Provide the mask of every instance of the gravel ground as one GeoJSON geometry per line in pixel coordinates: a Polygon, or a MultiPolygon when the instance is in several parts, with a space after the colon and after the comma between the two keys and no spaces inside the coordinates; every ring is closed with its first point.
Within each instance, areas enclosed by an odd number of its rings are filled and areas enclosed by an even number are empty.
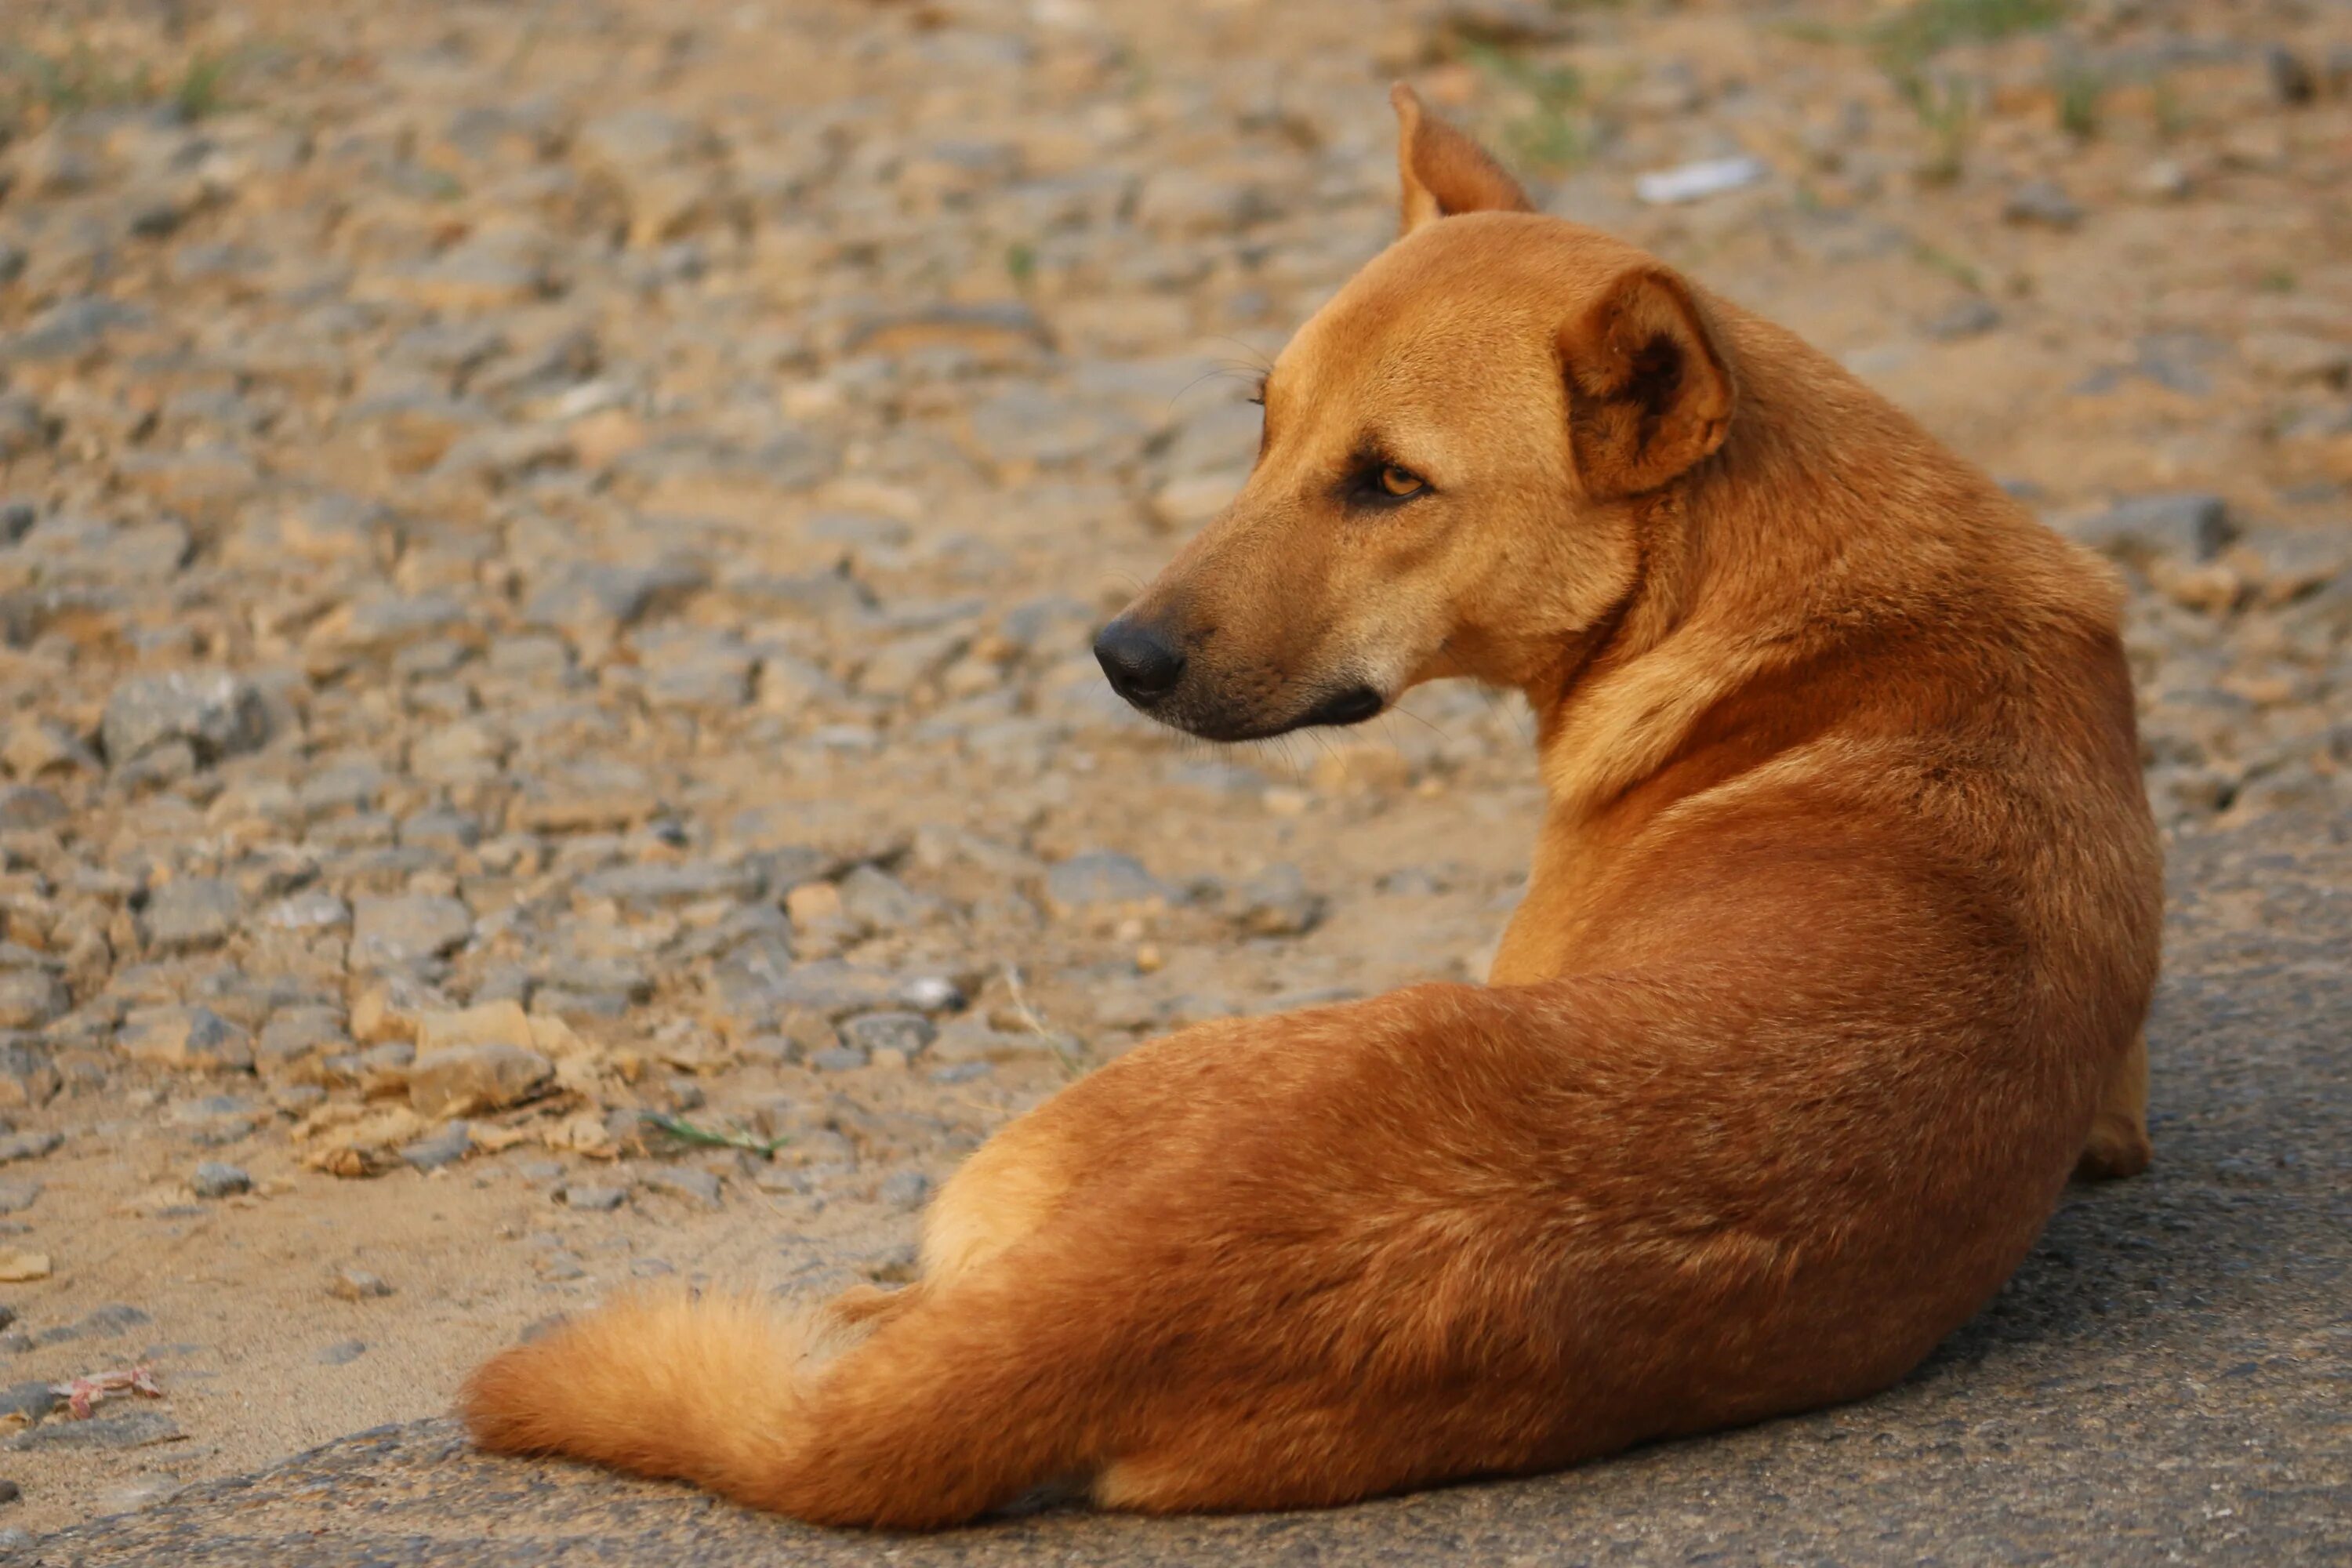
{"type": "MultiPolygon", "coordinates": [[[[1741,1500],[1728,1559],[2085,1550],[2139,1517],[2156,1546],[2270,1563],[2343,1552],[2343,832],[2352,769],[2352,13],[2345,5],[1969,0],[1779,8],[1483,0],[856,0],[153,4],[10,0],[0,35],[0,1527],[34,1532],[142,1505],[138,1531],[219,1530],[231,1493],[154,1505],[358,1428],[433,1415],[483,1351],[631,1279],[671,1274],[810,1288],[902,1276],[923,1196],[992,1127],[1136,1041],[1192,1020],[1478,973],[1518,889],[1540,796],[1517,700],[1435,688],[1368,730],[1222,752],[1155,732],[1112,700],[1086,650],[1091,631],[1237,484],[1255,441],[1242,378],[1394,229],[1391,77],[1493,139],[1552,210],[1619,231],[1823,345],[2126,574],[2151,795],[2173,840],[2183,942],[2156,1027],[2158,1173],[2072,1205],[2017,1289],[1927,1374],[1885,1402],[1548,1482],[1274,1525],[1029,1524],[1071,1552],[1169,1561],[1284,1532],[1355,1551],[1700,1551],[1713,1498],[1741,1500]],[[119,1390],[79,1423],[49,1384],[147,1364],[164,1397],[119,1390]]],[[[454,1460],[431,1426],[303,1461],[251,1489],[291,1533],[304,1488],[380,1468],[399,1524],[468,1563],[492,1502],[559,1489],[513,1560],[542,1561],[567,1510],[603,1505],[740,1552],[773,1538],[676,1497],[454,1460]]]]}

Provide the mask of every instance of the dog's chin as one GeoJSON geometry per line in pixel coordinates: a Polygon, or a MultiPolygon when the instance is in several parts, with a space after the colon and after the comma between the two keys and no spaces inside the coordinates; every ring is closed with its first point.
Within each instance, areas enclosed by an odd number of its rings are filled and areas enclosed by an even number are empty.
{"type": "Polygon", "coordinates": [[[1201,739],[1222,742],[1237,742],[1268,739],[1303,729],[1355,725],[1380,715],[1387,706],[1386,698],[1370,686],[1355,685],[1323,693],[1304,708],[1280,717],[1208,705],[1176,703],[1150,711],[1150,718],[1201,739]]]}

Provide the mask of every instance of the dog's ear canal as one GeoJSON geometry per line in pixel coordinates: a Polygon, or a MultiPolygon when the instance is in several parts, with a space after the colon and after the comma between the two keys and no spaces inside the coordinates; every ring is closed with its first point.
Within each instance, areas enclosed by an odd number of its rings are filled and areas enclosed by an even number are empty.
{"type": "Polygon", "coordinates": [[[1664,485],[1715,452],[1725,439],[1734,405],[1732,373],[1700,303],[1679,276],[1661,267],[1634,267],[1613,280],[1600,299],[1564,324],[1559,339],[1578,473],[1588,493],[1601,499],[1639,494],[1664,485]]]}
{"type": "Polygon", "coordinates": [[[1494,210],[1526,211],[1533,207],[1521,187],[1473,138],[1426,111],[1412,88],[1398,82],[1390,92],[1400,123],[1399,157],[1402,195],[1401,233],[1408,233],[1438,218],[1466,212],[1494,210]]]}

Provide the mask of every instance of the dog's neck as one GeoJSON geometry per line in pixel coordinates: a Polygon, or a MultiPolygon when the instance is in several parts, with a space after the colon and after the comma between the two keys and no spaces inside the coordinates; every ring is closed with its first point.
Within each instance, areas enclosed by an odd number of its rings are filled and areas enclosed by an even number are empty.
{"type": "Polygon", "coordinates": [[[1725,315],[1742,368],[1739,407],[1723,448],[1672,485],[1626,502],[1637,563],[1627,592],[1607,616],[1561,641],[1557,654],[1522,685],[1536,713],[1541,770],[1555,816],[1572,822],[1599,813],[1671,763],[1704,716],[1759,678],[1822,653],[1908,605],[1951,592],[1933,578],[1983,570],[1983,540],[1967,538],[1963,518],[1982,516],[1986,482],[1941,450],[1904,416],[1795,338],[1734,310],[1725,315]],[[1845,458],[1856,450],[1878,455],[1866,471],[1845,458]]]}

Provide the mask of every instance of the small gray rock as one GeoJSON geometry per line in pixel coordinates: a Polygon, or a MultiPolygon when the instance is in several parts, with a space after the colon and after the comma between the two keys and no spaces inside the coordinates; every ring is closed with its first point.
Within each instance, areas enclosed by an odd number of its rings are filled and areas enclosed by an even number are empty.
{"type": "Polygon", "coordinates": [[[620,1187],[572,1184],[561,1188],[557,1195],[568,1207],[587,1212],[606,1213],[617,1210],[626,1199],[626,1191],[620,1187]]]}
{"type": "Polygon", "coordinates": [[[263,1027],[257,1047],[257,1058],[266,1072],[272,1068],[289,1065],[324,1050],[349,1048],[344,1015],[338,1009],[315,1006],[297,1006],[279,1010],[263,1027]]]}
{"type": "Polygon", "coordinates": [[[200,1198],[215,1199],[250,1192],[252,1185],[250,1175],[239,1166],[220,1162],[204,1162],[197,1166],[191,1183],[192,1188],[200,1198]]]}
{"type": "Polygon", "coordinates": [[[220,946],[235,931],[242,904],[236,884],[220,878],[184,878],[166,884],[151,895],[142,921],[149,945],[164,954],[192,952],[220,946]]]}
{"type": "Polygon", "coordinates": [[[470,1127],[464,1121],[453,1121],[434,1133],[404,1146],[399,1152],[403,1161],[420,1173],[427,1173],[460,1162],[471,1149],[470,1127]]]}
{"type": "Polygon", "coordinates": [[[244,1029],[205,1007],[163,1006],[132,1010],[117,1032],[117,1048],[133,1060],[170,1067],[247,1071],[254,1064],[250,1038],[244,1029]]]}
{"type": "Polygon", "coordinates": [[[1047,874],[1045,889],[1049,902],[1060,912],[1068,913],[1099,908],[1175,901],[1174,892],[1130,856],[1113,852],[1095,851],[1076,855],[1053,867],[1047,874]]]}
{"type": "Polygon", "coordinates": [[[0,1138],[0,1164],[45,1156],[63,1144],[63,1133],[54,1131],[16,1132],[0,1138]]]}
{"type": "Polygon", "coordinates": [[[142,322],[146,313],[137,308],[91,295],[64,300],[33,318],[25,330],[8,340],[0,359],[12,357],[26,362],[74,359],[97,348],[112,330],[142,322]]]}
{"type": "Polygon", "coordinates": [[[47,1422],[6,1440],[1,1447],[18,1451],[124,1450],[179,1440],[185,1435],[170,1414],[149,1405],[126,1405],[103,1412],[89,1420],[47,1422]]]}
{"type": "Polygon", "coordinates": [[[278,931],[313,931],[347,928],[352,919],[350,908],[342,900],[324,890],[313,889],[293,893],[265,910],[261,917],[262,925],[278,931]]]}
{"type": "Polygon", "coordinates": [[[876,1050],[894,1049],[911,1059],[934,1039],[937,1030],[929,1019],[918,1012],[890,1011],[858,1015],[846,1019],[838,1026],[842,1046],[867,1057],[876,1050]]]}
{"type": "Polygon", "coordinates": [[[2084,216],[2080,205],[2055,181],[2032,179],[2014,187],[2003,205],[2003,217],[2012,224],[2036,224],[2063,230],[2074,228],[2084,216]]]}
{"type": "Polygon", "coordinates": [[[0,1390],[0,1418],[17,1416],[37,1420],[55,1409],[61,1402],[47,1379],[17,1383],[0,1390]]]}
{"type": "Polygon", "coordinates": [[[1923,321],[1923,329],[1929,337],[1948,341],[1977,336],[1993,330],[2000,324],[2002,318],[1999,309],[1981,295],[1968,294],[1923,321]]]}
{"type": "Polygon", "coordinates": [[[649,1167],[638,1173],[638,1184],[648,1191],[693,1202],[708,1207],[718,1207],[720,1200],[720,1184],[719,1177],[710,1172],[689,1166],[668,1165],[649,1167]]]}
{"type": "Polygon", "coordinates": [[[432,895],[404,895],[383,898],[361,898],[355,902],[349,964],[355,971],[402,968],[450,953],[471,939],[474,921],[466,905],[454,898],[432,895]]]}
{"type": "Polygon", "coordinates": [[[191,671],[131,678],[118,684],[110,696],[100,730],[109,763],[118,768],[167,742],[186,742],[201,764],[257,749],[269,739],[269,713],[266,701],[254,683],[225,671],[191,671]]]}
{"type": "Polygon", "coordinates": [[[585,1278],[586,1270],[579,1257],[568,1251],[555,1249],[540,1258],[536,1267],[541,1277],[552,1282],[563,1282],[585,1278]]]}
{"type": "Polygon", "coordinates": [[[928,1177],[919,1171],[900,1171],[885,1179],[877,1188],[877,1198],[888,1206],[904,1211],[912,1211],[921,1207],[930,1194],[931,1184],[928,1177]]]}
{"type": "Polygon", "coordinates": [[[885,972],[864,968],[828,959],[799,964],[789,969],[770,987],[773,1002],[784,1007],[796,1007],[833,1016],[889,1005],[897,1000],[898,978],[885,972]]]}
{"type": "Polygon", "coordinates": [[[1236,892],[1235,918],[1244,931],[1255,935],[1285,936],[1302,934],[1319,923],[1325,910],[1325,900],[1306,889],[1303,874],[1296,865],[1282,863],[1268,867],[1236,892]]]}
{"type": "Polygon", "coordinates": [[[146,1310],[123,1303],[111,1303],[93,1310],[78,1323],[77,1330],[82,1337],[114,1339],[121,1337],[132,1330],[152,1325],[154,1320],[146,1310]]]}
{"type": "Polygon", "coordinates": [[[353,1301],[386,1297],[393,1293],[393,1287],[373,1273],[353,1268],[344,1268],[337,1271],[329,1281],[328,1293],[340,1300],[353,1301]]]}
{"type": "Polygon", "coordinates": [[[35,1030],[68,1011],[71,1005],[71,994],[61,979],[40,968],[29,968],[0,972],[0,1030],[35,1030]]]}
{"type": "Polygon", "coordinates": [[[364,1342],[357,1340],[347,1340],[330,1344],[318,1352],[314,1359],[318,1364],[332,1366],[345,1365],[354,1361],[365,1352],[368,1347],[364,1342]]]}
{"type": "Polygon", "coordinates": [[[898,931],[918,923],[927,911],[927,902],[897,878],[870,865],[860,865],[844,877],[838,886],[844,914],[866,930],[884,932],[898,931]]]}
{"type": "Polygon", "coordinates": [[[64,800],[53,790],[37,784],[16,784],[0,787],[0,830],[32,830],[52,826],[67,816],[69,809],[64,800]]]}
{"type": "Polygon", "coordinates": [[[582,880],[581,890],[589,896],[613,899],[625,904],[656,907],[698,902],[717,899],[738,900],[756,897],[763,882],[760,868],[751,864],[727,865],[705,861],[673,864],[628,865],[597,872],[582,880]]]}

